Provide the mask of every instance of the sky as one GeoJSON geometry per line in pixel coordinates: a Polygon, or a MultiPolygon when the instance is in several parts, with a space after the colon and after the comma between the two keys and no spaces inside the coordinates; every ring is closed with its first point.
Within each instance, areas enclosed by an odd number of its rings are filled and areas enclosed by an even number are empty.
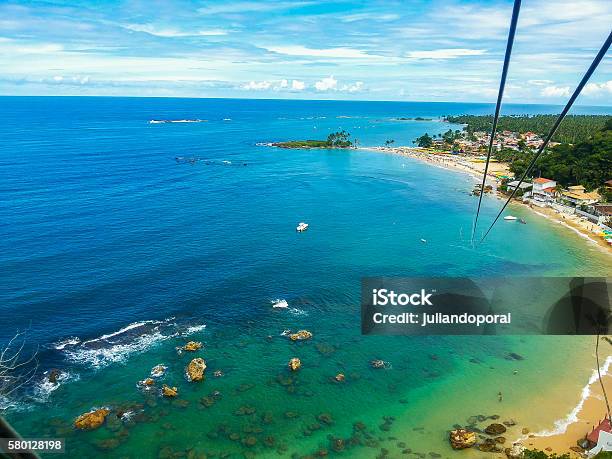
{"type": "MultiPolygon", "coordinates": [[[[81,2],[77,0],[34,2],[0,0],[0,95],[92,95],[119,96],[275,98],[418,101],[495,102],[512,9],[512,1],[482,0],[378,1],[334,0],[222,1],[145,0],[81,2]]],[[[612,24],[612,0],[523,0],[504,100],[510,103],[565,103],[606,38],[612,24]]],[[[609,51],[577,102],[586,105],[612,105],[612,55],[609,51]]]]}

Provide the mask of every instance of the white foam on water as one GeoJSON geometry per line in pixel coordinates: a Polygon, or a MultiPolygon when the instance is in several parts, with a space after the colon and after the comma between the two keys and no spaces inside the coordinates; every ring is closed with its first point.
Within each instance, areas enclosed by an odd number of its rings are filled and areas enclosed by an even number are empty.
{"type": "Polygon", "coordinates": [[[76,344],[66,344],[61,348],[68,360],[76,363],[89,365],[95,368],[101,368],[113,363],[123,363],[132,355],[136,353],[142,353],[161,342],[180,336],[188,335],[199,332],[205,329],[205,324],[192,325],[182,328],[173,322],[173,317],[160,321],[151,320],[135,322],[128,325],[115,332],[81,342],[74,339],[71,342],[76,344]]]}
{"type": "Polygon", "coordinates": [[[172,335],[164,335],[159,332],[147,335],[143,335],[126,344],[115,344],[105,348],[88,349],[82,347],[66,351],[67,358],[75,363],[88,364],[96,368],[101,368],[110,364],[123,362],[131,355],[135,353],[141,353],[147,350],[157,343],[173,337],[172,335]]]}
{"type": "MultiPolygon", "coordinates": [[[[591,395],[591,385],[597,382],[599,378],[597,369],[595,369],[590,377],[587,385],[581,390],[581,397],[578,403],[567,416],[554,422],[554,427],[551,429],[538,432],[534,435],[545,437],[557,435],[565,433],[569,425],[570,425],[578,421],[578,415],[582,409],[586,400],[591,395]]],[[[612,365],[612,356],[608,356],[606,360],[599,370],[600,370],[602,376],[606,375],[612,365]]],[[[522,440],[528,437],[522,437],[521,440],[522,440]]]]}
{"type": "Polygon", "coordinates": [[[273,308],[280,308],[285,309],[283,308],[288,308],[288,302],[284,299],[275,299],[270,301],[270,304],[271,302],[273,308]]]}
{"type": "Polygon", "coordinates": [[[188,326],[184,333],[186,335],[188,335],[196,333],[203,331],[206,327],[207,326],[203,324],[201,325],[188,326]]]}
{"type": "Polygon", "coordinates": [[[63,370],[59,374],[55,383],[48,380],[48,372],[44,373],[42,380],[33,388],[33,397],[36,402],[46,402],[51,394],[53,392],[59,388],[62,384],[73,381],[78,381],[81,376],[77,373],[72,373],[63,370]]]}
{"type": "Polygon", "coordinates": [[[131,330],[148,325],[157,325],[170,322],[175,319],[172,317],[163,321],[156,321],[152,320],[146,321],[135,322],[115,332],[108,334],[103,335],[97,338],[85,341],[81,344],[85,345],[109,339],[125,333],[131,330]]]}
{"type": "Polygon", "coordinates": [[[288,312],[296,316],[308,316],[308,313],[305,311],[301,309],[297,308],[290,308],[288,312]]]}
{"type": "Polygon", "coordinates": [[[72,346],[80,343],[80,339],[77,337],[70,337],[63,340],[58,341],[57,343],[53,343],[53,348],[57,350],[62,350],[67,346],[72,346]]]}

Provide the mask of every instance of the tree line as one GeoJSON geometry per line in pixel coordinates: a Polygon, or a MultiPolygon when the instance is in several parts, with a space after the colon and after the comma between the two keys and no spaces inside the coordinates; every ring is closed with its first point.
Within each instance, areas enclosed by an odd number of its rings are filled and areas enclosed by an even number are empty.
{"type": "MultiPolygon", "coordinates": [[[[530,174],[535,177],[540,176],[552,179],[564,187],[580,184],[588,190],[599,189],[601,193],[607,196],[609,192],[602,186],[606,181],[612,179],[612,118],[608,118],[599,129],[586,139],[575,144],[563,143],[546,150],[535,164],[530,174]]],[[[521,151],[507,148],[503,148],[495,153],[496,159],[509,163],[511,172],[518,176],[522,176],[536,152],[528,148],[521,151]]]]}
{"type": "MultiPolygon", "coordinates": [[[[564,119],[555,134],[552,140],[556,142],[574,144],[588,139],[603,129],[606,121],[610,119],[610,115],[568,115],[564,119]]],[[[557,118],[557,115],[546,114],[548,115],[512,115],[499,117],[498,126],[498,131],[506,130],[523,133],[530,131],[543,137],[547,134],[557,118]]],[[[493,120],[493,115],[461,115],[459,116],[448,116],[444,118],[448,122],[467,125],[465,129],[469,134],[477,131],[490,132],[493,120]]]]}

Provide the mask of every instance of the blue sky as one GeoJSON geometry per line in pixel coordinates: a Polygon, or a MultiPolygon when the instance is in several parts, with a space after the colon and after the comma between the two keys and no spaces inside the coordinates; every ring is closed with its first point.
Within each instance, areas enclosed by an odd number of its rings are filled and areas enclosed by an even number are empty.
{"type": "MultiPolygon", "coordinates": [[[[43,2],[0,2],[0,95],[103,95],[389,100],[494,102],[512,7],[512,1],[479,0],[387,1],[183,1],[179,0],[106,2],[51,1],[43,2]]],[[[537,103],[564,103],[608,34],[612,23],[612,3],[608,0],[523,0],[507,90],[506,102],[537,103]]],[[[609,52],[578,102],[590,105],[612,105],[612,60],[609,52]]]]}

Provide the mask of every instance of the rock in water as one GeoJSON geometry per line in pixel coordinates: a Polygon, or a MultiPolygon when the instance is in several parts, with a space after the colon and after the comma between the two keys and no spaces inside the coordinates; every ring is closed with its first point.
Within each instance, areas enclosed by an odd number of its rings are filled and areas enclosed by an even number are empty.
{"type": "Polygon", "coordinates": [[[165,374],[166,368],[166,366],[159,364],[152,368],[151,372],[151,376],[154,377],[161,377],[165,374]]]}
{"type": "Polygon", "coordinates": [[[185,351],[192,352],[194,352],[202,348],[202,343],[200,342],[191,341],[181,348],[185,351]]]}
{"type": "Polygon", "coordinates": [[[301,367],[301,362],[299,358],[293,358],[289,361],[288,365],[290,370],[292,371],[296,371],[300,369],[301,367]]]}
{"type": "Polygon", "coordinates": [[[186,369],[186,373],[189,381],[200,381],[204,379],[204,372],[206,368],[206,364],[203,358],[194,358],[188,365],[186,369]]]}
{"type": "Polygon", "coordinates": [[[305,340],[311,339],[313,335],[310,331],[306,330],[300,330],[296,333],[292,334],[289,335],[289,337],[292,341],[305,340]]]}
{"type": "Polygon", "coordinates": [[[176,387],[170,387],[164,384],[162,388],[162,395],[166,397],[172,398],[177,396],[178,395],[178,391],[176,387]]]}
{"type": "Polygon", "coordinates": [[[455,429],[450,432],[449,439],[451,445],[453,449],[463,449],[472,447],[476,442],[476,435],[474,432],[464,429],[455,429]]]}
{"type": "Polygon", "coordinates": [[[74,425],[77,429],[86,430],[92,430],[97,428],[101,426],[104,422],[106,417],[111,411],[103,407],[102,409],[97,409],[81,415],[74,420],[74,425]]]}
{"type": "Polygon", "coordinates": [[[56,384],[61,374],[60,370],[56,369],[53,369],[49,371],[48,377],[48,381],[53,384],[56,384]]]}
{"type": "Polygon", "coordinates": [[[485,428],[485,433],[489,434],[490,435],[498,436],[505,432],[506,432],[506,427],[502,424],[494,423],[492,424],[491,424],[485,428]]]}

